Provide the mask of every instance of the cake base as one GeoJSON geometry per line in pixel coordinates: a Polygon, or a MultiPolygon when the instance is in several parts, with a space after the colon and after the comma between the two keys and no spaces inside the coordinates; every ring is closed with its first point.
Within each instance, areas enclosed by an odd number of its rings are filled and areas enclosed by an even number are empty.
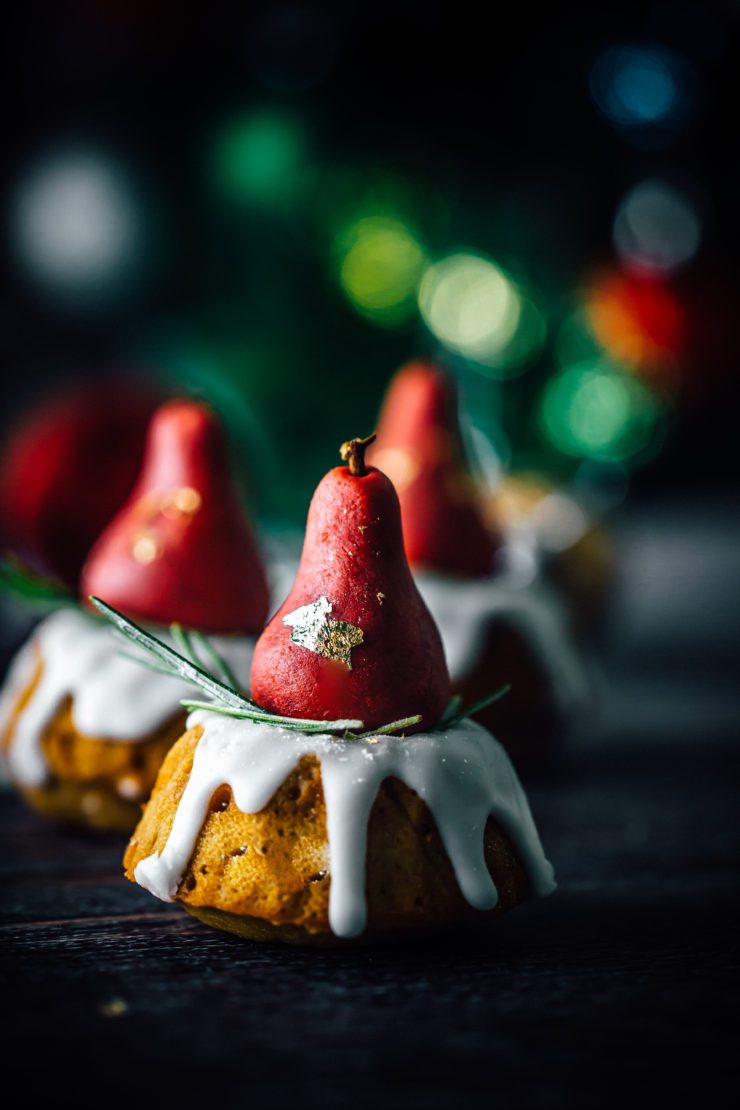
{"type": "Polygon", "coordinates": [[[507,751],[517,767],[534,766],[551,758],[563,733],[563,715],[557,704],[552,679],[522,632],[505,617],[491,619],[476,665],[453,685],[453,692],[461,697],[463,705],[471,705],[506,683],[512,687],[504,696],[475,715],[475,719],[491,732],[507,751]]]}
{"type": "Polygon", "coordinates": [[[17,786],[19,792],[29,806],[50,820],[69,825],[82,826],[96,831],[129,834],[141,816],[142,804],[128,801],[115,792],[107,782],[82,782],[54,780],[40,787],[17,786]]]}
{"type": "Polygon", "coordinates": [[[321,932],[311,932],[303,927],[287,924],[275,924],[253,916],[239,915],[205,906],[192,906],[182,902],[183,908],[190,914],[208,926],[228,932],[245,940],[311,947],[338,947],[353,946],[363,942],[363,938],[347,939],[340,938],[331,933],[321,932]]]}
{"type": "MultiPolygon", "coordinates": [[[[75,727],[72,698],[68,696],[43,728],[40,744],[48,774],[46,781],[39,785],[29,785],[14,778],[14,784],[27,803],[34,809],[50,819],[102,831],[130,833],[140,818],[142,806],[152,789],[160,766],[170,748],[182,732],[186,713],[179,711],[161,728],[140,740],[118,740],[84,735],[75,727]]],[[[20,694],[10,715],[0,746],[7,755],[13,744],[19,719],[32,701],[44,670],[40,658],[30,680],[20,694]]]]}
{"type": "Polygon", "coordinates": [[[478,915],[477,923],[471,920],[455,925],[448,923],[394,929],[384,931],[368,929],[360,936],[352,938],[341,938],[330,932],[312,932],[302,927],[288,924],[275,924],[256,917],[239,915],[209,907],[189,905],[183,902],[182,906],[191,915],[206,925],[250,941],[316,948],[353,948],[371,946],[400,945],[424,940],[431,941],[438,940],[462,929],[469,930],[492,925],[492,918],[496,919],[513,907],[478,915]]]}

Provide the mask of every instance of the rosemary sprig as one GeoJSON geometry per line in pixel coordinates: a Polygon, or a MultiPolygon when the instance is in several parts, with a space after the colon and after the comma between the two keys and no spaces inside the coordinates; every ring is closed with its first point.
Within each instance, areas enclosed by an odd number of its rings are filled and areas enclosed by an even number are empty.
{"type": "Polygon", "coordinates": [[[419,714],[391,722],[383,726],[357,734],[350,734],[350,739],[363,739],[369,737],[383,735],[390,735],[419,724],[422,720],[422,716],[419,714]]]}
{"type": "Polygon", "coordinates": [[[438,727],[443,727],[459,713],[462,702],[460,695],[453,695],[450,698],[443,714],[438,724],[438,727]]]}
{"type": "Polygon", "coordinates": [[[450,708],[449,704],[447,710],[440,723],[446,728],[456,724],[465,719],[471,717],[508,694],[511,688],[511,684],[504,684],[500,688],[469,706],[462,711],[455,711],[452,716],[448,717],[447,713],[450,708]]]}
{"type": "Polygon", "coordinates": [[[216,701],[234,708],[253,708],[252,703],[248,702],[234,691],[220,683],[202,669],[125,617],[116,610],[98,598],[91,596],[90,600],[94,607],[114,625],[124,636],[153,657],[172,674],[183,678],[202,689],[216,701]]]}
{"type": "Polygon", "coordinates": [[[7,553],[0,558],[0,590],[8,593],[25,602],[36,605],[53,606],[76,604],[75,599],[67,588],[56,579],[39,574],[29,568],[14,555],[7,553]]]}
{"type": "Polygon", "coordinates": [[[201,667],[203,663],[202,655],[197,654],[196,646],[209,657],[211,665],[208,669],[212,675],[214,667],[218,675],[218,679],[226,686],[235,691],[239,691],[239,683],[225,659],[219,654],[208,639],[202,634],[195,630],[186,630],[179,622],[170,623],[170,631],[182,655],[186,657],[197,666],[201,667]]]}
{"type": "Polygon", "coordinates": [[[190,635],[191,639],[198,647],[201,652],[206,654],[215,668],[222,682],[233,689],[239,689],[239,684],[234,673],[226,660],[217,651],[207,637],[196,631],[191,631],[190,635]]]}
{"type": "Polygon", "coordinates": [[[172,622],[169,627],[171,635],[180,654],[199,668],[201,664],[195,653],[192,644],[190,634],[182,625],[177,622],[172,622]]]}
{"type": "MultiPolygon", "coordinates": [[[[398,733],[415,726],[423,720],[419,714],[396,720],[376,728],[363,731],[364,721],[351,719],[329,721],[287,717],[263,709],[237,691],[233,673],[210,642],[202,634],[185,630],[178,623],[170,626],[171,633],[182,654],[156,638],[97,597],[91,596],[90,600],[93,606],[112,623],[119,633],[149,655],[150,659],[125,652],[126,656],[164,675],[182,678],[203,690],[212,700],[208,702],[183,698],[180,703],[189,710],[204,710],[242,719],[247,719],[305,733],[338,734],[349,741],[398,733]],[[225,681],[221,682],[205,670],[195,649],[194,642],[208,654],[225,681]]],[[[462,711],[461,700],[457,694],[451,698],[436,728],[447,728],[483,709],[508,693],[510,686],[506,685],[462,711]]]]}
{"type": "Polygon", "coordinates": [[[364,721],[354,719],[331,721],[307,721],[297,718],[281,717],[264,710],[248,699],[214,678],[199,666],[156,638],[97,597],[90,596],[91,604],[127,638],[154,658],[160,668],[164,668],[170,675],[182,678],[203,690],[213,699],[213,703],[201,703],[201,707],[217,712],[232,711],[229,715],[240,716],[246,719],[309,731],[339,733],[363,728],[364,721]]]}
{"type": "Polygon", "coordinates": [[[362,722],[355,720],[344,720],[324,721],[287,717],[262,710],[258,712],[246,711],[230,707],[222,706],[211,703],[182,699],[180,704],[191,710],[206,710],[219,713],[223,715],[252,720],[291,730],[312,733],[319,733],[336,732],[350,734],[350,729],[362,726],[362,722]]]}
{"type": "Polygon", "coordinates": [[[138,654],[120,649],[118,653],[122,658],[125,658],[155,673],[166,676],[171,677],[171,670],[159,665],[152,660],[138,654]]]}

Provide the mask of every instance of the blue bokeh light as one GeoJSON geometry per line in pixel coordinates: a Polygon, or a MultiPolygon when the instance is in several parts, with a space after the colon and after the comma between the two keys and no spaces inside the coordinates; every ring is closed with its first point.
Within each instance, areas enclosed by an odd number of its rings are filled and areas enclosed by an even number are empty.
{"type": "Polygon", "coordinates": [[[683,128],[690,117],[695,99],[695,75],[690,65],[676,53],[663,47],[639,44],[612,46],[601,52],[594,62],[590,77],[591,94],[600,111],[615,125],[632,136],[655,141],[671,138],[683,128]]]}

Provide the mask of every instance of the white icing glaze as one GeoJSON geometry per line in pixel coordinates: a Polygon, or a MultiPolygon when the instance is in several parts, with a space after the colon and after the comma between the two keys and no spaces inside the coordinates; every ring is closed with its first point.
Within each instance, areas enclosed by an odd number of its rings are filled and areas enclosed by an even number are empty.
{"type": "Polygon", "coordinates": [[[196,750],[192,771],[179,805],[164,851],[140,861],[135,870],[136,882],[164,901],[174,900],[205,820],[213,793],[221,786],[230,786],[236,805],[247,814],[261,811],[303,756],[314,755],[320,762],[326,806],[331,884],[329,914],[331,930],[340,937],[358,936],[366,925],[365,866],[368,821],[380,784],[393,775],[413,789],[429,806],[466,901],[482,911],[495,907],[498,896],[484,857],[484,831],[489,815],[497,820],[512,839],[530,879],[533,893],[545,896],[555,888],[552,867],[545,858],[524,791],[509,760],[499,743],[479,724],[467,720],[448,730],[402,737],[385,736],[350,742],[287,730],[198,710],[188,719],[188,726],[203,725],[204,731],[196,750]]]}
{"type": "Polygon", "coordinates": [[[513,589],[497,579],[461,580],[429,574],[416,574],[415,581],[440,631],[452,682],[456,683],[469,675],[479,661],[488,628],[492,620],[501,618],[511,622],[523,635],[551,678],[556,697],[563,711],[582,701],[587,693],[586,676],[568,630],[565,609],[552,590],[538,583],[523,589],[513,589]]]}
{"type": "MultiPolygon", "coordinates": [[[[13,710],[41,659],[43,668],[39,684],[17,721],[7,757],[12,778],[26,786],[42,785],[48,774],[40,742],[46,726],[66,698],[71,696],[74,725],[84,735],[117,741],[141,741],[168,722],[180,709],[179,700],[199,693],[184,681],[154,672],[122,653],[134,649],[124,643],[107,623],[71,608],[57,611],[44,620],[17,655],[9,671],[0,700],[0,734],[6,730],[13,710]]],[[[247,685],[254,643],[254,638],[215,636],[210,641],[240,679],[247,685]]],[[[156,634],[167,641],[168,637],[159,629],[156,634]]]]}

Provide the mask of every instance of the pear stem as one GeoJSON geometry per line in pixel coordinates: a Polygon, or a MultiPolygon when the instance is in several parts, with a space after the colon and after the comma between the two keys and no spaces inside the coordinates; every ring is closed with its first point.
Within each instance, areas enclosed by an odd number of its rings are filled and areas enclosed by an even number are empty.
{"type": "Polygon", "coordinates": [[[364,455],[368,446],[376,440],[376,434],[374,433],[364,438],[355,438],[343,443],[340,448],[340,456],[348,465],[349,472],[352,476],[361,477],[365,475],[366,471],[364,455]]]}

